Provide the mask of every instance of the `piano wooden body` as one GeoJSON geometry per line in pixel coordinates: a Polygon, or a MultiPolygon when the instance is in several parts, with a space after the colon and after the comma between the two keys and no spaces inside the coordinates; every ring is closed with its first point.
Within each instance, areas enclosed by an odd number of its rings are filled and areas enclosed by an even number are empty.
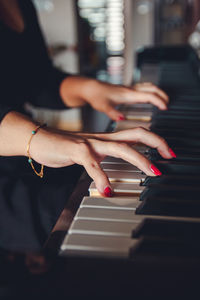
{"type": "Polygon", "coordinates": [[[186,299],[192,299],[198,292],[200,257],[200,130],[200,93],[199,60],[194,51],[188,46],[162,47],[144,49],[137,55],[137,66],[141,81],[151,81],[151,79],[167,92],[170,98],[169,110],[165,111],[160,111],[150,105],[134,105],[130,108],[120,107],[123,111],[127,110],[128,121],[117,123],[110,123],[106,130],[113,131],[125,127],[144,126],[164,137],[177,155],[177,159],[169,160],[162,159],[155,149],[148,148],[143,145],[133,145],[140,151],[149,157],[153,162],[164,174],[160,177],[148,177],[143,174],[135,167],[121,160],[108,157],[102,162],[102,167],[112,182],[115,193],[114,198],[104,198],[99,195],[94,185],[84,172],[64,211],[55,227],[52,236],[47,245],[47,250],[58,232],[62,233],[58,243],[59,263],[59,288],[63,295],[70,295],[74,299],[78,298],[97,299],[167,299],[186,299]],[[65,290],[61,286],[67,277],[65,290]],[[61,276],[63,271],[66,277],[61,276]]]}

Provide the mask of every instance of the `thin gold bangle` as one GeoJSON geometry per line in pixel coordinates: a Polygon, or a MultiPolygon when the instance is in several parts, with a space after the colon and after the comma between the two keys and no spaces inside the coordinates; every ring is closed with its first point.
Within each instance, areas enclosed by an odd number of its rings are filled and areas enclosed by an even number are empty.
{"type": "Polygon", "coordinates": [[[44,172],[44,166],[42,163],[40,172],[37,172],[33,164],[33,160],[30,155],[30,146],[33,136],[37,133],[39,129],[45,127],[46,125],[47,124],[43,124],[38,126],[35,128],[36,129],[32,131],[32,134],[28,142],[27,147],[27,151],[28,161],[32,168],[35,174],[41,178],[43,178],[44,172]]]}

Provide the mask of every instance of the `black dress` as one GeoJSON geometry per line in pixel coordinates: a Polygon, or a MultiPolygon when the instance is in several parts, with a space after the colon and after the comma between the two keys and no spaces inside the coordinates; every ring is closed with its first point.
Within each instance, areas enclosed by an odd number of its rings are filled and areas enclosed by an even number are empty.
{"type": "MultiPolygon", "coordinates": [[[[70,193],[80,174],[81,168],[77,166],[58,169],[45,168],[44,178],[42,180],[34,174],[25,157],[0,157],[0,248],[14,249],[19,250],[39,250],[48,236],[64,206],[70,193]]],[[[36,106],[60,109],[65,107],[59,95],[59,86],[63,78],[68,75],[56,69],[52,64],[48,56],[46,46],[39,27],[36,13],[33,5],[30,0],[19,0],[20,8],[24,19],[25,29],[22,33],[17,33],[2,23],[0,23],[0,122],[9,111],[14,110],[24,113],[24,103],[29,102],[36,106]]]]}

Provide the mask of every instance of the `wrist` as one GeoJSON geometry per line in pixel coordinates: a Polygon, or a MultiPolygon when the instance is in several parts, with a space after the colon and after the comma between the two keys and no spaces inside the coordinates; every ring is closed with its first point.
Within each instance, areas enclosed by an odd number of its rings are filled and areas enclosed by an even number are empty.
{"type": "Polygon", "coordinates": [[[86,103],[90,103],[90,99],[94,97],[91,95],[96,88],[96,83],[98,82],[94,79],[86,78],[78,76],[71,76],[66,78],[61,82],[60,89],[60,94],[63,101],[65,105],[72,107],[77,107],[85,105],[86,103]]]}

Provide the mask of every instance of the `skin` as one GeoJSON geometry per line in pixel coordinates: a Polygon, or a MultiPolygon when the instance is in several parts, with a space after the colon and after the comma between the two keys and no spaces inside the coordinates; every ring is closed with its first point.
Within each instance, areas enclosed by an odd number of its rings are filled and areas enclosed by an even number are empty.
{"type": "Polygon", "coordinates": [[[70,76],[63,80],[60,86],[60,94],[65,105],[72,107],[82,106],[86,104],[90,104],[93,108],[106,114],[107,114],[110,119],[117,121],[125,117],[122,113],[115,108],[118,105],[123,104],[146,103],[150,103],[156,106],[162,110],[166,110],[169,100],[168,96],[160,89],[156,86],[150,83],[145,83],[137,84],[132,87],[128,87],[120,85],[115,85],[102,82],[92,79],[76,76],[70,76]]]}
{"type": "MultiPolygon", "coordinates": [[[[98,190],[103,195],[106,187],[111,187],[108,179],[106,175],[100,167],[100,161],[107,155],[121,158],[138,167],[148,175],[155,176],[155,174],[150,170],[151,162],[145,157],[132,148],[131,145],[138,142],[157,148],[162,157],[169,159],[172,158],[166,141],[157,135],[142,128],[138,128],[121,131],[114,133],[101,133],[97,134],[75,133],[68,132],[46,128],[41,128],[31,141],[30,150],[31,157],[37,162],[46,166],[56,168],[69,166],[75,164],[79,164],[83,166],[91,177],[95,182],[98,190]]],[[[168,97],[163,91],[150,83],[138,84],[132,87],[118,86],[100,82],[96,80],[77,76],[70,76],[63,80],[60,86],[60,94],[65,105],[71,107],[77,107],[89,104],[95,109],[105,113],[113,120],[118,120],[123,116],[121,112],[117,111],[115,107],[120,104],[147,103],[151,103],[163,110],[167,109],[168,97]]],[[[23,115],[12,110],[5,116],[0,125],[0,156],[27,156],[27,145],[32,131],[36,128],[37,124],[30,119],[23,115]]],[[[24,23],[16,0],[0,0],[0,19],[8,26],[15,30],[20,34],[24,29],[24,23]]]]}
{"type": "MultiPolygon", "coordinates": [[[[169,147],[164,139],[149,131],[143,128],[137,128],[125,130],[113,133],[96,133],[94,134],[74,133],[46,128],[41,128],[31,141],[30,150],[30,154],[33,159],[39,163],[49,167],[57,168],[69,166],[74,164],[78,164],[83,166],[94,181],[100,193],[104,196],[104,191],[106,187],[111,187],[110,183],[106,175],[100,167],[100,163],[104,157],[108,155],[123,159],[136,166],[149,176],[156,176],[150,169],[151,163],[148,159],[131,147],[132,144],[139,142],[153,147],[157,149],[161,156],[167,159],[171,159],[172,155],[170,154],[169,147]]],[[[2,121],[0,127],[0,156],[27,156],[27,145],[30,138],[31,131],[35,129],[37,125],[30,119],[19,113],[12,111],[7,114],[2,121]]]]}

